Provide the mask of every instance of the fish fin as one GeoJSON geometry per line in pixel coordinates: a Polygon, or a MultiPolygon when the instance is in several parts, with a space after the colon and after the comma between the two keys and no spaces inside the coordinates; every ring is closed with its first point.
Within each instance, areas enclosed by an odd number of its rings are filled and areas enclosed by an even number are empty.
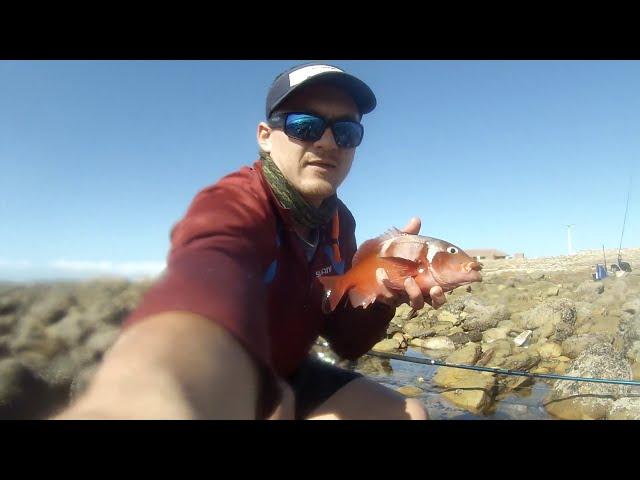
{"type": "Polygon", "coordinates": [[[401,289],[404,290],[404,282],[407,277],[415,277],[419,272],[420,264],[416,262],[408,260],[404,258],[396,257],[385,257],[385,264],[384,268],[387,273],[389,283],[385,282],[385,286],[397,289],[401,289]]]}
{"type": "Polygon", "coordinates": [[[319,277],[319,281],[323,286],[325,291],[324,292],[322,306],[322,310],[324,314],[329,314],[335,310],[343,296],[344,296],[345,290],[343,279],[343,275],[334,276],[323,276],[319,277]]]}
{"type": "Polygon", "coordinates": [[[349,290],[349,296],[351,303],[352,307],[358,307],[360,306],[366,309],[370,305],[376,300],[376,293],[371,293],[355,287],[349,290]]]}
{"type": "Polygon", "coordinates": [[[392,227],[380,236],[366,241],[358,248],[352,259],[352,265],[354,266],[367,256],[374,254],[378,255],[381,247],[383,243],[394,238],[405,235],[407,235],[394,227],[392,227]]]}
{"type": "Polygon", "coordinates": [[[414,308],[412,308],[405,318],[405,319],[403,320],[408,321],[417,316],[417,310],[414,308]]]}
{"type": "Polygon", "coordinates": [[[357,250],[354,255],[352,259],[352,266],[357,265],[361,260],[370,255],[377,255],[380,247],[380,243],[377,238],[365,241],[357,250]]]}
{"type": "Polygon", "coordinates": [[[416,235],[402,235],[404,236],[394,237],[386,240],[380,249],[379,256],[383,258],[390,257],[396,257],[405,259],[413,262],[417,262],[422,258],[426,257],[429,244],[416,235]]]}

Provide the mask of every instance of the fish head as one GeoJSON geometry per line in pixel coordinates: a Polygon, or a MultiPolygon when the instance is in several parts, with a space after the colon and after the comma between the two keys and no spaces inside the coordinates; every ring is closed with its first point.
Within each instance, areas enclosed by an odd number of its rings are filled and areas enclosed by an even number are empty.
{"type": "Polygon", "coordinates": [[[481,271],[483,266],[480,262],[470,256],[459,247],[443,240],[433,239],[429,244],[427,259],[429,263],[429,269],[435,280],[439,284],[446,290],[451,290],[459,286],[482,281],[481,271]]]}

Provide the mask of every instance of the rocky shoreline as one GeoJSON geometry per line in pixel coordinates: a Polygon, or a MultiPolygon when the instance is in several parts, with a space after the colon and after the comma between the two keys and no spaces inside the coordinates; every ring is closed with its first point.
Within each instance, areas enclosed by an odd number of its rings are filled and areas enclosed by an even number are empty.
{"type": "MultiPolygon", "coordinates": [[[[591,279],[591,267],[602,259],[602,252],[586,252],[573,256],[530,260],[522,259],[485,262],[484,282],[457,289],[448,296],[448,301],[439,311],[426,307],[413,319],[407,321],[408,306],[399,307],[385,337],[374,350],[403,353],[408,350],[449,363],[493,367],[538,373],[555,373],[581,377],[640,380],[640,249],[625,249],[622,256],[638,270],[597,281],[591,279]]],[[[66,282],[23,284],[0,283],[0,419],[46,418],[64,406],[85,387],[104,353],[117,337],[122,320],[137,304],[152,281],[130,283],[126,280],[104,279],[87,282],[66,282]]],[[[393,385],[403,394],[423,398],[427,391],[444,404],[476,416],[488,415],[506,399],[530,394],[535,385],[533,379],[444,367],[434,368],[432,377],[394,378],[393,362],[365,355],[355,365],[340,360],[320,338],[313,348],[321,358],[359,371],[393,385]]],[[[571,419],[640,419],[640,387],[558,380],[545,382],[547,395],[539,403],[552,418],[571,419]]],[[[513,408],[512,418],[518,418],[518,408],[513,408]]],[[[607,258],[614,258],[616,252],[607,252],[607,258]]]]}

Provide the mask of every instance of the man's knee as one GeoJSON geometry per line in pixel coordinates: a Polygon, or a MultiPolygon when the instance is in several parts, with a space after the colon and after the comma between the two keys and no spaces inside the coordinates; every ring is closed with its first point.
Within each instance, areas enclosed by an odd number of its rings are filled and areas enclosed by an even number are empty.
{"type": "Polygon", "coordinates": [[[406,411],[409,416],[411,420],[428,420],[429,418],[428,412],[421,402],[415,399],[406,399],[406,411]]]}

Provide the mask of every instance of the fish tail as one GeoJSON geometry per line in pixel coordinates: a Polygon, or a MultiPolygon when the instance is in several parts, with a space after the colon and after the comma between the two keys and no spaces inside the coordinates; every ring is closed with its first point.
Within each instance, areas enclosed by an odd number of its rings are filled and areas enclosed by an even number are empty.
{"type": "Polygon", "coordinates": [[[319,280],[323,286],[325,291],[323,299],[322,309],[325,314],[328,314],[335,310],[345,293],[345,284],[344,279],[345,275],[338,275],[336,276],[325,276],[319,277],[319,280]]]}

